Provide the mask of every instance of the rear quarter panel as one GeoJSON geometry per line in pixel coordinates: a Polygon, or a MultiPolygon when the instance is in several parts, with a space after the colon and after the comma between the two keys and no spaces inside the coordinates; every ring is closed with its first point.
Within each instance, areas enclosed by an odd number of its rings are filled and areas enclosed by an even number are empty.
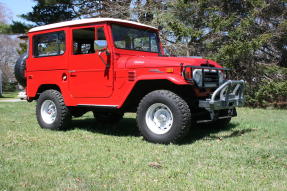
{"type": "Polygon", "coordinates": [[[29,43],[29,55],[26,61],[26,71],[27,85],[26,90],[28,98],[32,98],[35,97],[40,86],[44,84],[52,84],[56,85],[60,88],[62,93],[65,98],[65,102],[69,102],[68,85],[67,81],[63,80],[63,75],[67,75],[68,67],[68,59],[69,53],[71,49],[66,45],[70,44],[66,42],[70,39],[70,38],[66,28],[62,28],[60,29],[37,32],[28,34],[30,40],[29,43]],[[57,32],[58,31],[65,31],[65,50],[64,54],[56,56],[36,57],[34,56],[33,43],[33,38],[35,35],[53,32],[57,32]]]}

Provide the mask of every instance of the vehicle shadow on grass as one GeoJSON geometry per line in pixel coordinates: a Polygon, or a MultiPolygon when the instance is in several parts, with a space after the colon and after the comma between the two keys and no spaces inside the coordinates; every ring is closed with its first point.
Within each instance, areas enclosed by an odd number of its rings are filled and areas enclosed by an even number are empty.
{"type": "MultiPolygon", "coordinates": [[[[72,129],[69,130],[78,129],[85,130],[93,133],[97,133],[114,136],[130,136],[139,137],[140,135],[137,126],[135,118],[125,118],[118,123],[113,125],[111,124],[106,124],[100,123],[93,119],[85,118],[87,119],[79,119],[73,120],[72,125],[72,129]]],[[[223,128],[217,128],[206,125],[196,125],[192,127],[188,136],[183,139],[178,145],[192,144],[194,142],[198,140],[221,140],[234,137],[240,136],[246,133],[253,131],[255,129],[251,129],[233,130],[240,124],[231,122],[227,127],[223,128]],[[226,131],[226,135],[221,136],[219,135],[214,135],[222,131],[226,131]]]]}
{"type": "Polygon", "coordinates": [[[140,134],[137,127],[136,120],[133,118],[123,118],[119,123],[115,124],[100,123],[98,122],[94,119],[85,119],[73,120],[72,125],[72,129],[80,129],[95,133],[99,133],[107,135],[118,136],[133,136],[137,137],[141,135],[140,134]]]}
{"type": "Polygon", "coordinates": [[[255,130],[253,129],[249,129],[233,130],[240,124],[236,123],[232,123],[231,121],[225,128],[220,128],[211,126],[206,124],[196,125],[193,127],[191,129],[187,137],[185,137],[183,141],[179,144],[183,145],[186,144],[190,144],[198,140],[203,140],[201,139],[208,140],[222,140],[230,138],[237,137],[255,130]],[[225,131],[226,133],[227,134],[222,136],[218,135],[213,135],[220,132],[225,131]]]}

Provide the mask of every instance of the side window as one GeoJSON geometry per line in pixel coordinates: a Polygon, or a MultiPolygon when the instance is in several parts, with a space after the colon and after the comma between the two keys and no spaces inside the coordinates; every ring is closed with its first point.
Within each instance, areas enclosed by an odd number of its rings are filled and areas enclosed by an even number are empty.
{"type": "Polygon", "coordinates": [[[73,30],[73,53],[74,55],[81,54],[88,54],[95,53],[96,51],[107,47],[107,43],[104,32],[104,28],[102,27],[98,28],[90,27],[92,28],[87,28],[77,29],[73,30]]]}
{"type": "Polygon", "coordinates": [[[64,54],[65,50],[65,35],[64,31],[60,31],[60,32],[47,33],[45,34],[35,35],[33,38],[33,53],[35,57],[55,56],[64,54]]]}
{"type": "Polygon", "coordinates": [[[95,28],[93,27],[91,28],[87,28],[77,29],[73,30],[73,54],[87,54],[94,53],[95,51],[94,47],[95,35],[95,28]]]}
{"type": "Polygon", "coordinates": [[[96,50],[98,50],[103,49],[107,47],[107,43],[104,32],[104,28],[102,27],[98,28],[97,27],[96,34],[96,38],[94,43],[95,49],[96,50]]]}

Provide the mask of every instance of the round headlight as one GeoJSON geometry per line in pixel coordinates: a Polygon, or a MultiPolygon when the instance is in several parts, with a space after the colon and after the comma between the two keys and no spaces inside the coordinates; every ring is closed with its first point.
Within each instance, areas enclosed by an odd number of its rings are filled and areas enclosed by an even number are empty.
{"type": "Polygon", "coordinates": [[[218,75],[219,73],[219,83],[220,85],[223,84],[226,78],[225,74],[223,73],[225,72],[219,71],[218,75]]]}
{"type": "Polygon", "coordinates": [[[202,84],[202,70],[198,69],[195,69],[193,72],[193,79],[197,84],[199,86],[203,85],[202,84]]]}

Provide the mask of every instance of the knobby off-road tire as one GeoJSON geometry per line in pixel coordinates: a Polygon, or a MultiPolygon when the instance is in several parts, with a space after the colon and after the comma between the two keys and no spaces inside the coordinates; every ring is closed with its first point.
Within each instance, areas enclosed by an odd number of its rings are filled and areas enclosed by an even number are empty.
{"type": "Polygon", "coordinates": [[[17,79],[18,83],[24,87],[26,87],[26,82],[25,73],[26,63],[27,53],[23,53],[18,59],[16,62],[14,70],[15,74],[15,78],[17,79]]]}
{"type": "Polygon", "coordinates": [[[124,113],[117,111],[93,111],[94,116],[97,122],[103,123],[114,124],[115,124],[121,121],[123,118],[124,113]]]}
{"type": "Polygon", "coordinates": [[[38,100],[37,99],[36,113],[37,119],[40,126],[45,129],[56,130],[63,130],[67,129],[71,121],[71,116],[70,112],[68,108],[65,104],[62,96],[61,93],[56,90],[47,90],[40,94],[40,96],[38,100]]]}
{"type": "Polygon", "coordinates": [[[188,105],[185,100],[184,100],[176,94],[170,91],[166,90],[156,90],[146,95],[141,101],[138,107],[137,112],[137,122],[139,130],[142,135],[146,140],[151,142],[165,144],[174,143],[178,143],[182,138],[186,136],[189,130],[191,123],[191,114],[190,109],[188,105]]]}

